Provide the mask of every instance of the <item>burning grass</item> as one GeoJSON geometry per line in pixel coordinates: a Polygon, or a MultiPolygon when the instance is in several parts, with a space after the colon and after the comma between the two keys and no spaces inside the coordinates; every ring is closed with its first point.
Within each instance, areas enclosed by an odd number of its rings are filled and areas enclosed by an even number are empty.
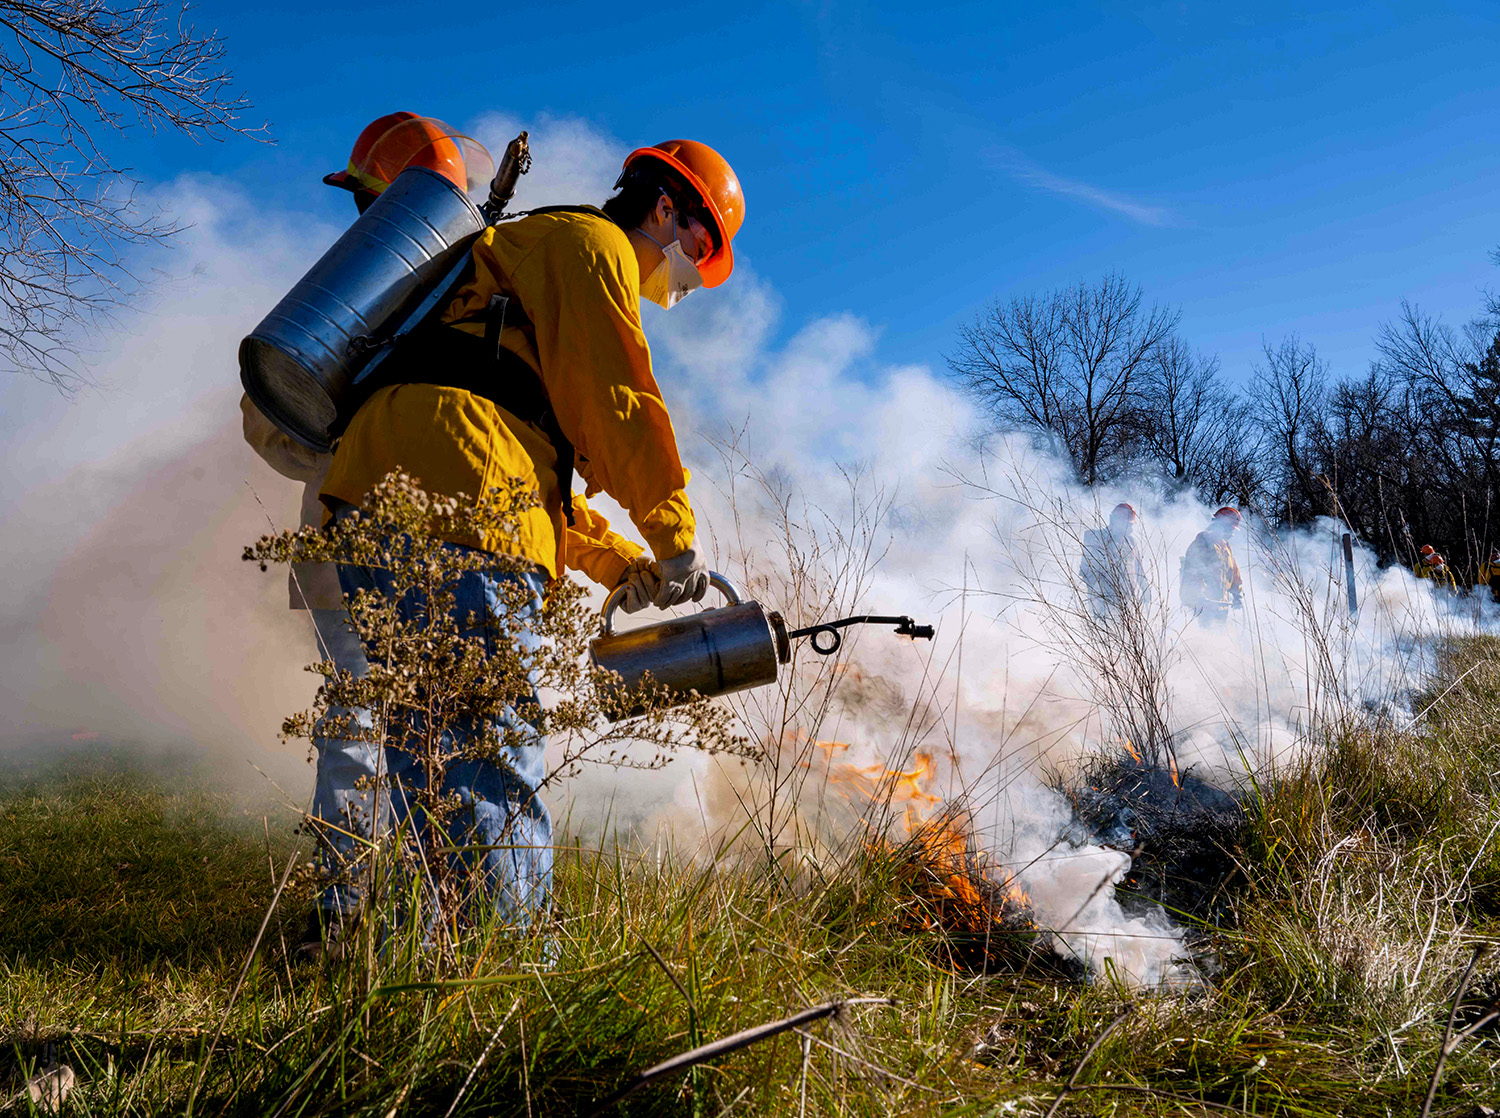
{"type": "MultiPolygon", "coordinates": [[[[885,865],[893,896],[903,898],[897,909],[898,922],[906,933],[931,944],[934,954],[954,968],[977,973],[1019,968],[1038,960],[1039,945],[1030,899],[1019,883],[991,863],[974,839],[968,814],[960,809],[944,809],[932,819],[915,824],[908,837],[899,842],[884,838],[871,839],[868,849],[869,861],[885,865]]],[[[1040,952],[1045,969],[1053,969],[1051,952],[1040,952]]]]}
{"type": "MultiPolygon", "coordinates": [[[[5,869],[0,945],[0,1085],[11,1086],[50,1050],[80,1074],[70,1107],[75,1114],[582,1114],[640,1069],[701,1043],[838,997],[893,996],[895,1006],[862,1005],[648,1087],[624,1102],[620,1115],[1042,1115],[1071,1078],[1061,1114],[1156,1115],[1210,1110],[1271,1115],[1388,1115],[1420,1112],[1470,943],[1494,935],[1489,833],[1499,822],[1488,734],[1500,702],[1493,641],[1450,657],[1429,723],[1417,733],[1365,732],[1331,743],[1323,759],[1249,791],[1234,855],[1241,883],[1212,895],[1229,908],[1200,932],[1224,966],[1194,997],[1158,998],[1044,969],[1026,905],[1010,881],[977,855],[969,820],[929,797],[916,765],[872,775],[910,792],[892,831],[872,831],[858,858],[802,867],[775,850],[738,858],[574,845],[559,852],[556,919],[529,938],[481,928],[451,964],[368,945],[327,970],[295,961],[280,934],[301,912],[277,913],[237,996],[231,996],[272,885],[264,838],[222,820],[241,809],[183,773],[81,771],[75,759],[37,768],[0,788],[0,863],[5,869]],[[132,875],[102,861],[104,851],[153,853],[150,873],[132,875]],[[38,868],[96,862],[88,882],[38,868]],[[103,925],[118,927],[151,925],[155,938],[128,939],[103,925]]],[[[1487,955],[1458,1008],[1458,1041],[1445,1063],[1433,1114],[1468,1115],[1499,1102],[1500,1052],[1486,1018],[1500,972],[1487,955]]],[[[1164,791],[1118,760],[1097,783],[1137,806],[1164,791]]],[[[272,843],[275,870],[295,850],[272,843]]]]}

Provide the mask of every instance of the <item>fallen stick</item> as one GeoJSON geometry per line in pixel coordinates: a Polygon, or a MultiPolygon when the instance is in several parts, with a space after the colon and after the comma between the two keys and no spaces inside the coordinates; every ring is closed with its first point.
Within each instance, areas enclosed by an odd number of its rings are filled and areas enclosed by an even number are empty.
{"type": "Polygon", "coordinates": [[[1480,959],[1486,952],[1486,944],[1476,944],[1471,958],[1462,975],[1455,994],[1427,1094],[1420,1112],[1420,1118],[1429,1118],[1446,1059],[1451,1050],[1450,1046],[1461,1001],[1466,991],[1476,966],[1480,959]]]}
{"type": "Polygon", "coordinates": [[[1085,1066],[1102,1044],[1134,1011],[1133,1006],[1128,1006],[1099,1033],[1088,1047],[1077,1064],[1072,1074],[1054,1100],[1046,1113],[1045,1118],[1053,1118],[1063,1101],[1071,1094],[1081,1089],[1077,1081],[1085,1066]]]}
{"type": "Polygon", "coordinates": [[[703,1062],[754,1044],[819,1019],[838,1015],[848,1006],[864,1004],[893,1005],[894,999],[886,997],[874,998],[853,998],[826,1003],[806,1009],[787,1018],[746,1029],[680,1054],[640,1072],[628,1083],[608,1098],[590,1114],[589,1118],[599,1118],[636,1090],[658,1079],[683,1072],[703,1062]]]}

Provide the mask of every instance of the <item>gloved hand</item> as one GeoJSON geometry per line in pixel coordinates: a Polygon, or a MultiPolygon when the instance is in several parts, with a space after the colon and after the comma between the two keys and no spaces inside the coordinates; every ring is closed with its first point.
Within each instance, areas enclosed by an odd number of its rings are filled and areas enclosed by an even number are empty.
{"type": "Polygon", "coordinates": [[[1231,590],[1231,602],[1234,609],[1241,609],[1243,605],[1242,589],[1234,586],[1231,590]]]}
{"type": "Polygon", "coordinates": [[[709,587],[709,570],[706,556],[694,540],[692,545],[679,555],[651,564],[660,584],[653,598],[653,604],[659,608],[666,608],[689,601],[698,602],[703,599],[709,587]]]}
{"type": "Polygon", "coordinates": [[[632,561],[622,576],[618,585],[625,587],[625,594],[620,606],[626,613],[633,614],[650,605],[660,590],[660,581],[652,568],[652,562],[644,557],[639,557],[632,561]]]}

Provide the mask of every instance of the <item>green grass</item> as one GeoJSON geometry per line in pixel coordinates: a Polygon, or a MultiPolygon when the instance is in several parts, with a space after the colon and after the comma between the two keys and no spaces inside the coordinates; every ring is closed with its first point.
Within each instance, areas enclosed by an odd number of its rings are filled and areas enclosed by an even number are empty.
{"type": "MultiPolygon", "coordinates": [[[[1500,644],[1483,640],[1450,651],[1424,724],[1414,732],[1350,730],[1329,740],[1317,759],[1262,785],[1240,850],[1244,881],[1225,926],[1200,930],[1219,967],[1207,989],[1173,999],[1075,981],[1022,935],[989,952],[933,926],[941,912],[901,857],[871,853],[832,869],[763,858],[721,859],[574,845],[558,852],[555,920],[532,936],[478,933],[454,959],[357,938],[349,959],[329,969],[295,961],[285,948],[306,902],[282,898],[236,997],[231,998],[281,870],[299,848],[284,814],[270,818],[181,764],[141,768],[122,756],[14,764],[0,778],[0,1076],[8,1096],[51,1045],[82,1081],[65,1106],[71,1114],[584,1115],[638,1070],[711,1039],[838,997],[892,997],[894,1006],[863,1006],[642,1089],[613,1111],[622,1115],[988,1115],[1044,1113],[1103,1029],[1130,1010],[1087,1061],[1061,1115],[1217,1114],[1204,1103],[1262,1115],[1416,1115],[1428,1088],[1454,989],[1471,947],[1495,933],[1500,715],[1500,644]]],[[[1500,1101],[1500,1048],[1493,1027],[1463,1041],[1448,1059],[1433,1113],[1454,1116],[1500,1101]]],[[[1462,1013],[1473,1022],[1500,986],[1498,961],[1485,957],[1462,1013]]]]}

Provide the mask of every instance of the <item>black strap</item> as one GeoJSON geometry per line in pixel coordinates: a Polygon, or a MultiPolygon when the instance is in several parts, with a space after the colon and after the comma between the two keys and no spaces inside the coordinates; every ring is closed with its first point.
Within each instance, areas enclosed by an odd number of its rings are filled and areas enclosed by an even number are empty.
{"type": "MultiPolygon", "coordinates": [[[[371,395],[381,388],[402,383],[420,383],[456,388],[487,399],[542,430],[557,453],[556,469],[567,525],[576,525],[571,494],[577,459],[576,450],[562,431],[541,378],[518,354],[500,345],[500,335],[506,325],[527,330],[532,326],[522,306],[513,297],[496,294],[482,313],[442,326],[436,319],[450,300],[441,298],[426,320],[406,334],[393,338],[391,351],[371,373],[356,384],[350,405],[341,410],[340,431],[371,395]],[[453,326],[482,321],[485,328],[482,340],[453,326]]],[[[576,205],[553,205],[503,216],[508,218],[557,213],[573,213],[613,220],[596,208],[576,205]]],[[[467,266],[450,288],[449,294],[455,294],[475,278],[472,253],[467,266]]]]}
{"type": "Polygon", "coordinates": [[[503,295],[494,295],[484,313],[485,335],[481,338],[450,325],[424,324],[395,341],[391,354],[359,384],[359,407],[379,389],[398,384],[428,384],[459,389],[489,400],[519,418],[540,428],[557,453],[556,470],[567,525],[575,526],[571,489],[576,466],[576,450],[562,431],[540,377],[520,355],[500,345],[500,334],[509,318],[519,317],[513,300],[503,295]]]}

